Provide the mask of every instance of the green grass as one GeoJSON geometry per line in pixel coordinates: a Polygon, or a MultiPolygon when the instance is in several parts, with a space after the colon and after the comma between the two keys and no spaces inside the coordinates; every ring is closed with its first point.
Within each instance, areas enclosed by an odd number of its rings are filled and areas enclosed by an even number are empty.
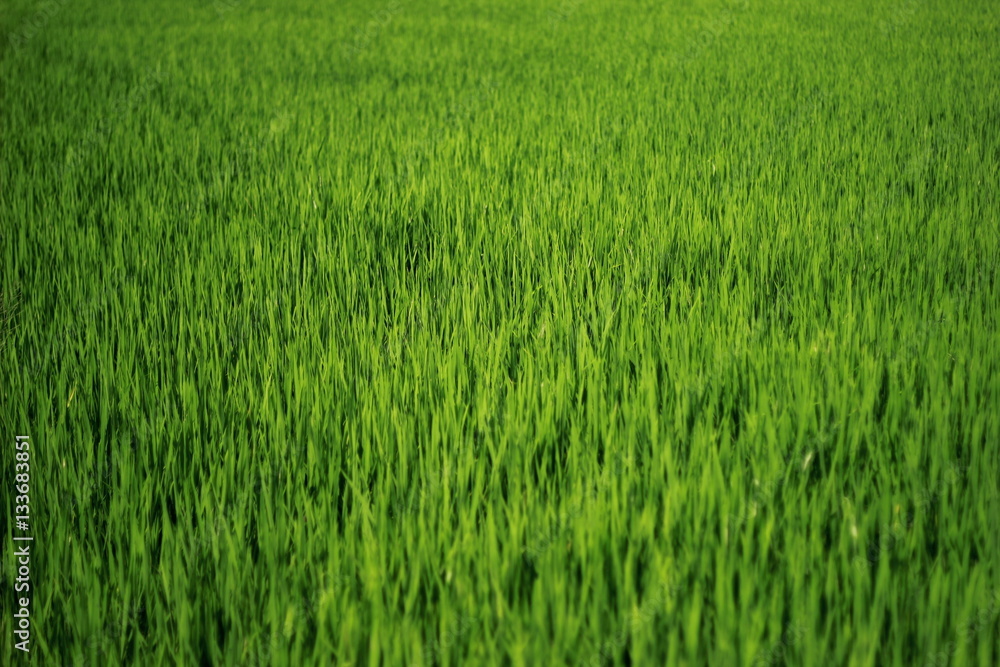
{"type": "MultiPolygon", "coordinates": [[[[605,0],[344,3],[5,1],[0,22],[0,330],[0,431],[5,488],[13,488],[14,435],[31,435],[32,663],[42,665],[926,665],[1000,664],[1000,503],[1000,350],[997,260],[1000,247],[1000,7],[994,2],[612,2],[605,0]]],[[[3,660],[28,661],[14,646],[14,491],[2,505],[3,660]]]]}

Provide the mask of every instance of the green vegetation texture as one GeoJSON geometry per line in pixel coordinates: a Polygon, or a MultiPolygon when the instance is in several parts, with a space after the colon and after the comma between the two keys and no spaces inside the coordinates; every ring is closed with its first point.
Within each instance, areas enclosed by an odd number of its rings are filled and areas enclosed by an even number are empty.
{"type": "Polygon", "coordinates": [[[1000,5],[990,0],[885,2],[514,0],[351,2],[3,0],[0,21],[0,428],[2,441],[2,661],[43,665],[739,665],[1000,665],[1000,360],[998,266],[1000,243],[1000,5]],[[32,653],[14,649],[14,435],[31,436],[32,653]]]}

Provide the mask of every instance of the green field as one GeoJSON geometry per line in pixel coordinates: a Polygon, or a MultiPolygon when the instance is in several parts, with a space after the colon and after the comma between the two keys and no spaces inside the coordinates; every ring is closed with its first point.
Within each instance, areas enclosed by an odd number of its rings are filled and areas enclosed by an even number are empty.
{"type": "Polygon", "coordinates": [[[1000,664],[1000,7],[995,0],[808,1],[398,0],[359,2],[0,0],[0,530],[0,663],[47,665],[418,665],[993,666],[1000,664]],[[18,649],[18,560],[19,536],[30,536],[30,653],[18,649]],[[14,467],[30,470],[29,519],[20,525],[14,467]]]}

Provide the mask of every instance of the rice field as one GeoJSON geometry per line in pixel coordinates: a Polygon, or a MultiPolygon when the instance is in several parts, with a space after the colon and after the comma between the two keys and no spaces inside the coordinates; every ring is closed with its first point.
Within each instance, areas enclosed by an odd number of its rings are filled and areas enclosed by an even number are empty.
{"type": "Polygon", "coordinates": [[[992,1],[634,0],[380,0],[360,2],[5,0],[0,15],[0,423],[3,477],[1,596],[4,665],[497,665],[982,666],[1000,665],[1000,283],[1000,5],[992,1]],[[30,442],[30,512],[22,527],[20,493],[20,442],[30,442]],[[17,592],[19,537],[31,534],[30,591],[17,592]],[[30,651],[19,648],[20,596],[30,596],[30,651]]]}

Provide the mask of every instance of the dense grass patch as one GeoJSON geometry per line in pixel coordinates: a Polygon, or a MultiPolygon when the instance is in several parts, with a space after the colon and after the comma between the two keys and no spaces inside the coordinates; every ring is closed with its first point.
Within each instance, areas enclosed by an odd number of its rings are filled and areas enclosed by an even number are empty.
{"type": "MultiPolygon", "coordinates": [[[[1000,660],[999,494],[1000,410],[997,259],[1000,246],[1000,12],[996,3],[708,1],[387,2],[383,3],[14,1],[0,15],[0,382],[3,474],[13,474],[13,436],[32,436],[33,659],[36,664],[847,665],[997,664],[1000,660]]],[[[3,655],[13,655],[13,491],[3,509],[3,655]]]]}

